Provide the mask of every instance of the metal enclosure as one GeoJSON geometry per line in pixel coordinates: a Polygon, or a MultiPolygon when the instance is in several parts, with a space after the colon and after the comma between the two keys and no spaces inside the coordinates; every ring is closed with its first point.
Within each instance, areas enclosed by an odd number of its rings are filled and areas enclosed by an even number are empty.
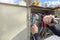
{"type": "Polygon", "coordinates": [[[28,36],[29,34],[28,33],[27,20],[27,8],[23,6],[16,5],[10,4],[0,3],[0,40],[29,40],[28,36]]]}

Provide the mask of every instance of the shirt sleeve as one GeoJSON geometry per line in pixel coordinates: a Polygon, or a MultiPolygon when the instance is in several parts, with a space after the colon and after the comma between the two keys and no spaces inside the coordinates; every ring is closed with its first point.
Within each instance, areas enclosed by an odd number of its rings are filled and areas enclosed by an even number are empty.
{"type": "Polygon", "coordinates": [[[51,26],[50,28],[47,24],[47,26],[55,35],[60,36],[60,29],[56,28],[56,26],[51,26]]]}

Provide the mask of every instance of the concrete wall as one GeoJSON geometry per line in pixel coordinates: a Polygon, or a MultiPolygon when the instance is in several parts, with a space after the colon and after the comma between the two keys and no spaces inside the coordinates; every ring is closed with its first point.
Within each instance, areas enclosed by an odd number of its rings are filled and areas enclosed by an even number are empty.
{"type": "Polygon", "coordinates": [[[24,29],[27,29],[27,9],[25,7],[11,6],[10,5],[3,5],[3,4],[0,4],[0,40],[15,40],[14,37],[16,37],[19,33],[20,37],[18,36],[20,39],[19,40],[22,40],[22,36],[24,39],[23,40],[26,39],[28,35],[27,35],[28,32],[27,32],[27,30],[24,29]],[[25,36],[24,33],[25,33],[25,36]],[[22,35],[23,35],[23,36],[22,35]],[[26,38],[25,38],[26,37],[26,38]]]}

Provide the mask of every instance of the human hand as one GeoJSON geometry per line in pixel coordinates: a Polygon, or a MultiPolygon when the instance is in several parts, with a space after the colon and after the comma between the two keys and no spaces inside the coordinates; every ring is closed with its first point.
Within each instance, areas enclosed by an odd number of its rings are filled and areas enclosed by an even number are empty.
{"type": "Polygon", "coordinates": [[[31,28],[31,33],[33,34],[38,33],[38,26],[37,28],[36,24],[33,24],[31,28]]]}

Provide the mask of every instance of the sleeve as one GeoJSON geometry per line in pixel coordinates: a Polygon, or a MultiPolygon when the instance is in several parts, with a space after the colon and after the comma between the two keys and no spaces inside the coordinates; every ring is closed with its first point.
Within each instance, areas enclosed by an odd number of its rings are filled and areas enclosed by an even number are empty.
{"type": "Polygon", "coordinates": [[[47,24],[47,26],[55,35],[60,36],[60,29],[56,28],[56,26],[51,26],[50,28],[47,24]]]}

